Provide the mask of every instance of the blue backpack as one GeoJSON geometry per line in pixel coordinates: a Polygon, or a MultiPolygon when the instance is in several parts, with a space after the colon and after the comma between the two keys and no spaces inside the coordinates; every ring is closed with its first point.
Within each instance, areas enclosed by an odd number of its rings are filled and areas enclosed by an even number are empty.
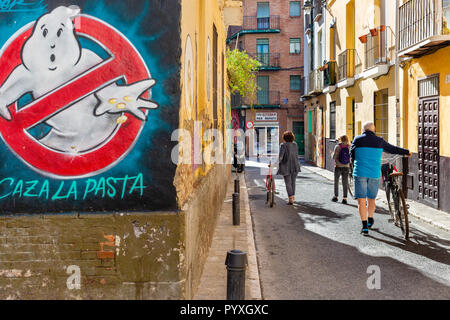
{"type": "Polygon", "coordinates": [[[349,148],[348,146],[344,147],[341,145],[343,144],[339,144],[340,148],[339,156],[338,159],[340,163],[345,165],[349,163],[350,163],[350,153],[349,148]]]}

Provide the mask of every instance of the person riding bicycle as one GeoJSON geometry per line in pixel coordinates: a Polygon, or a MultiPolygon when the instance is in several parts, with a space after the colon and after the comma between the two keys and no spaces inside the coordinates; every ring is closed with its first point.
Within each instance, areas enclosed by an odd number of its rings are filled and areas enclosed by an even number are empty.
{"type": "Polygon", "coordinates": [[[347,205],[348,184],[348,180],[350,165],[350,148],[348,136],[344,135],[338,139],[340,143],[335,147],[334,152],[332,152],[332,157],[335,161],[334,176],[334,196],[332,199],[333,203],[338,201],[339,187],[339,182],[340,176],[342,176],[343,194],[343,198],[342,203],[347,205]]]}
{"type": "Polygon", "coordinates": [[[350,149],[351,159],[353,164],[354,188],[354,195],[358,202],[358,208],[362,223],[362,228],[361,233],[368,236],[368,229],[372,227],[374,223],[373,215],[375,211],[375,201],[379,187],[379,181],[381,174],[381,160],[383,151],[393,154],[406,155],[412,156],[409,150],[391,145],[382,138],[375,135],[376,128],[373,122],[366,122],[364,125],[364,133],[354,138],[352,145],[350,149]]]}

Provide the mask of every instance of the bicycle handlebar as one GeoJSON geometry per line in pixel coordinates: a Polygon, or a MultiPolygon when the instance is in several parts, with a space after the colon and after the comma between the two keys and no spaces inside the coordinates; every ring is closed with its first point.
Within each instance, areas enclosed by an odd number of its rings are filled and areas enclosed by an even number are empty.
{"type": "Polygon", "coordinates": [[[382,163],[384,161],[386,163],[391,163],[397,160],[398,159],[405,157],[408,157],[405,155],[395,155],[391,158],[388,158],[382,159],[382,163]]]}

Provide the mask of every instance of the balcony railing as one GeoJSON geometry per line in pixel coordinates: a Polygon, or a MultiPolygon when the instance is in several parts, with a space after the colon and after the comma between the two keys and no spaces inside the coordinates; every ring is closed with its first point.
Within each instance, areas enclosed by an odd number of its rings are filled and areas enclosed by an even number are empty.
{"type": "Polygon", "coordinates": [[[380,64],[386,64],[392,58],[390,54],[389,47],[392,42],[389,36],[392,35],[389,28],[385,27],[377,28],[377,34],[374,36],[370,33],[366,35],[367,39],[365,46],[365,68],[368,69],[380,64]]]}
{"type": "Polygon", "coordinates": [[[271,91],[261,90],[257,92],[256,101],[252,100],[252,99],[247,97],[243,97],[238,94],[231,94],[231,107],[236,108],[244,106],[250,107],[251,106],[259,107],[272,106],[280,106],[280,91],[271,91]]]}
{"type": "Polygon", "coordinates": [[[271,105],[272,106],[276,106],[280,105],[280,91],[267,91],[259,90],[257,94],[257,100],[256,104],[258,105],[265,106],[271,105]]]}
{"type": "Polygon", "coordinates": [[[329,61],[326,68],[323,72],[324,88],[336,85],[337,79],[337,65],[336,61],[329,61]]]}
{"type": "Polygon", "coordinates": [[[243,25],[243,29],[246,30],[267,31],[268,30],[280,30],[280,16],[278,16],[262,17],[262,18],[254,16],[245,16],[243,20],[244,24],[243,25]]]}
{"type": "Polygon", "coordinates": [[[355,72],[355,62],[356,50],[354,49],[348,49],[338,55],[338,82],[349,78],[354,78],[355,72]]]}
{"type": "Polygon", "coordinates": [[[260,69],[274,69],[272,68],[279,69],[280,67],[280,53],[256,53],[254,54],[250,54],[253,58],[258,60],[261,64],[260,69]]]}
{"type": "Polygon", "coordinates": [[[321,93],[323,89],[323,72],[318,69],[315,70],[309,73],[308,89],[308,93],[310,94],[321,93]]]}
{"type": "Polygon", "coordinates": [[[444,9],[442,5],[445,0],[409,0],[399,7],[399,51],[407,49],[419,43],[432,37],[447,34],[450,32],[447,25],[450,21],[446,21],[450,16],[448,7],[444,9]]]}

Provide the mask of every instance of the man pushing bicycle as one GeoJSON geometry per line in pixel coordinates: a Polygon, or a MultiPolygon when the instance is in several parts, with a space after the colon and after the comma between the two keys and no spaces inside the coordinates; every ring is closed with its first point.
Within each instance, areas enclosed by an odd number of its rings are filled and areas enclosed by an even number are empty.
{"type": "Polygon", "coordinates": [[[374,222],[373,215],[375,211],[375,201],[379,187],[379,181],[381,174],[381,160],[383,151],[393,154],[405,155],[412,156],[409,150],[397,147],[390,144],[381,137],[375,135],[375,126],[373,122],[366,122],[364,125],[364,133],[354,138],[350,151],[353,164],[354,189],[354,196],[358,203],[358,208],[362,223],[362,228],[361,233],[366,236],[370,233],[368,229],[373,226],[374,222]]]}

